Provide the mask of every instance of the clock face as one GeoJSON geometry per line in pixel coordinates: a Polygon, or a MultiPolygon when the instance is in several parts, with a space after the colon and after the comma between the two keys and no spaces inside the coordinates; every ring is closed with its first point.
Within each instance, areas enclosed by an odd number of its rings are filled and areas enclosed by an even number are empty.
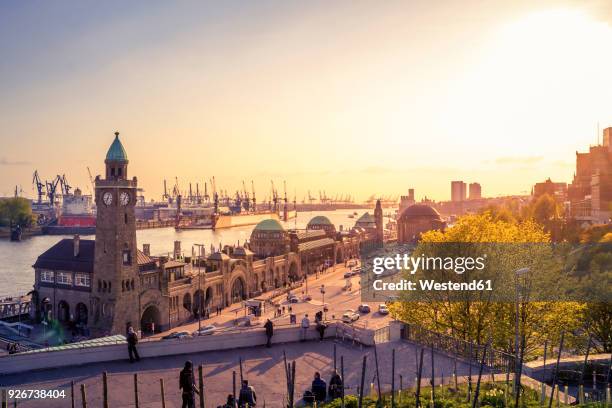
{"type": "Polygon", "coordinates": [[[121,192],[120,197],[120,201],[121,205],[125,206],[129,204],[130,200],[130,196],[129,193],[125,192],[121,192]]]}
{"type": "Polygon", "coordinates": [[[105,192],[103,195],[103,201],[106,206],[110,206],[112,204],[113,198],[112,193],[110,192],[105,192]]]}

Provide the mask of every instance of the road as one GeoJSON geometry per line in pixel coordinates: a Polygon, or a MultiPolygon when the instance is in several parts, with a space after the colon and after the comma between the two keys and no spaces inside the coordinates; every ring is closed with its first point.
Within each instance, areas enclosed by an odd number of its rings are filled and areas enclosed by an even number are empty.
{"type": "MultiPolygon", "coordinates": [[[[297,303],[289,303],[285,294],[272,299],[286,309],[282,317],[274,317],[274,308],[268,308],[257,324],[263,324],[266,318],[270,318],[276,325],[286,325],[290,324],[288,308],[292,307],[292,313],[296,314],[298,324],[306,313],[312,321],[316,312],[323,309],[323,295],[321,291],[321,286],[325,286],[325,293],[324,300],[329,310],[325,314],[326,320],[340,319],[343,313],[349,309],[357,310],[361,303],[360,276],[351,276],[352,290],[343,290],[347,280],[342,276],[349,270],[343,264],[328,269],[321,274],[309,276],[306,283],[291,291],[301,300],[297,303]],[[312,301],[302,301],[303,296],[307,294],[312,295],[312,301]]],[[[201,326],[212,325],[219,327],[219,331],[236,328],[235,320],[245,316],[245,309],[239,302],[226,308],[217,316],[212,316],[208,319],[202,319],[201,326]]],[[[387,325],[390,320],[389,316],[384,316],[378,313],[378,304],[369,303],[373,312],[365,314],[360,312],[360,318],[355,324],[369,328],[379,328],[387,325]]],[[[170,330],[147,337],[151,340],[158,339],[171,333],[185,331],[191,334],[199,328],[197,320],[188,324],[175,327],[170,330]]]]}

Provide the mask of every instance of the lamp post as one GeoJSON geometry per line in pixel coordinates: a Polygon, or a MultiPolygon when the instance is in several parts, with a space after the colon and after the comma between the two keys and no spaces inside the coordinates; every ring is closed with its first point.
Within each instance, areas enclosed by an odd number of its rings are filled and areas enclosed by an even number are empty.
{"type": "Polygon", "coordinates": [[[201,285],[201,263],[202,249],[204,246],[204,244],[193,244],[198,247],[198,255],[197,259],[198,269],[198,297],[199,301],[198,308],[198,335],[201,335],[201,318],[203,306],[203,299],[201,285]]]}
{"type": "Polygon", "coordinates": [[[519,366],[520,362],[519,329],[519,288],[519,277],[523,276],[529,272],[530,268],[520,268],[514,272],[515,278],[515,364],[514,387],[515,395],[517,395],[519,391],[520,385],[520,379],[517,375],[520,369],[519,366]]]}
{"type": "Polygon", "coordinates": [[[322,284],[320,290],[320,291],[322,295],[323,310],[324,314],[324,320],[326,320],[326,315],[325,298],[324,300],[325,292],[325,286],[326,285],[322,284]]]}

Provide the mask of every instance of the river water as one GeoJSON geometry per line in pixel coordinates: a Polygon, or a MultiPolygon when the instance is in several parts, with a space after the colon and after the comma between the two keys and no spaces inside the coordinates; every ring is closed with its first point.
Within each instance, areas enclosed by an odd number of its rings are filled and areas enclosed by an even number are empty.
{"type": "MultiPolygon", "coordinates": [[[[12,296],[26,293],[32,289],[34,281],[34,271],[32,267],[37,257],[66,236],[35,236],[20,242],[11,242],[7,240],[0,240],[0,298],[7,296],[12,296]]],[[[142,230],[137,231],[137,240],[139,248],[142,249],[142,244],[147,243],[151,245],[151,254],[158,255],[173,253],[173,241],[180,241],[184,255],[190,255],[194,244],[204,244],[208,254],[211,244],[218,248],[219,244],[234,244],[238,242],[242,243],[249,238],[254,226],[245,226],[214,231],[208,230],[195,230],[177,231],[173,228],[166,228],[142,230]]],[[[341,225],[346,229],[352,227],[358,217],[352,218],[347,217],[355,210],[336,210],[298,213],[297,218],[282,224],[287,228],[305,228],[309,220],[316,215],[326,215],[338,230],[341,225]]],[[[82,239],[94,239],[94,236],[82,236],[82,239]]],[[[358,210],[359,216],[367,210],[358,210]]]]}

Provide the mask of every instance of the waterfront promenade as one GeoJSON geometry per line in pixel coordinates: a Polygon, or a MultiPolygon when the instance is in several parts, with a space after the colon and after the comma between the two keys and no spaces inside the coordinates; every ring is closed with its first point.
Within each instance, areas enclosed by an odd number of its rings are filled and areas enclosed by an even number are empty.
{"type": "MultiPolygon", "coordinates": [[[[266,407],[282,407],[286,392],[286,383],[283,362],[283,350],[289,361],[296,360],[296,399],[301,399],[304,391],[309,387],[315,372],[319,371],[327,382],[333,370],[334,359],[333,348],[336,343],[337,364],[340,368],[340,357],[344,356],[346,393],[356,393],[360,380],[362,356],[367,355],[366,393],[369,393],[370,383],[375,381],[374,347],[361,347],[329,339],[322,342],[316,341],[275,345],[269,349],[262,346],[233,350],[198,353],[176,356],[147,358],[131,365],[127,360],[93,364],[62,369],[54,369],[0,377],[1,387],[27,389],[61,389],[66,391],[66,398],[62,400],[48,400],[43,403],[46,408],[70,407],[70,381],[75,381],[75,390],[79,390],[81,384],[85,384],[89,407],[102,407],[102,371],[108,372],[109,403],[111,407],[134,407],[133,374],[138,373],[138,381],[140,407],[161,407],[159,378],[165,382],[166,407],[180,407],[180,394],[178,388],[178,377],[186,359],[190,359],[195,365],[203,364],[206,401],[206,407],[218,407],[232,391],[232,372],[236,371],[239,382],[239,358],[243,359],[244,376],[257,391],[259,406],[266,402],[266,407]]],[[[396,348],[396,387],[399,387],[399,374],[403,377],[404,387],[414,386],[416,346],[408,342],[398,341],[379,344],[377,348],[379,362],[381,385],[384,390],[390,390],[392,349],[396,348]]],[[[452,371],[453,359],[436,352],[435,357],[435,373],[438,382],[443,375],[447,384],[452,371]]],[[[431,371],[431,356],[426,349],[422,376],[427,377],[431,371]]],[[[18,407],[38,407],[43,405],[40,400],[19,401],[18,407]]],[[[458,361],[458,376],[467,375],[468,365],[458,361]]],[[[77,406],[81,406],[80,390],[76,397],[77,406]]]]}

